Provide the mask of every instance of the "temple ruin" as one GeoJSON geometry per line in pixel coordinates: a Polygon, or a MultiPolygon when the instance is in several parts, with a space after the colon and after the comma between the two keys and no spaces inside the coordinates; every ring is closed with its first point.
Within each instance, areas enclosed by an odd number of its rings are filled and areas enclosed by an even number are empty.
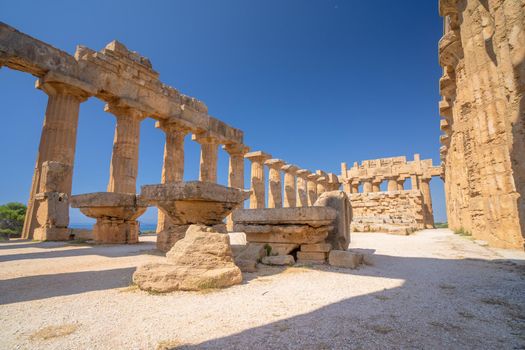
{"type": "Polygon", "coordinates": [[[439,62],[443,69],[443,75],[439,82],[442,99],[439,103],[441,118],[441,158],[444,165],[445,189],[448,221],[450,229],[470,232],[475,238],[487,241],[493,246],[524,249],[525,227],[525,64],[525,10],[523,1],[476,1],[440,0],[439,5],[440,15],[444,17],[444,34],[439,43],[439,62]]]}
{"type": "Polygon", "coordinates": [[[342,162],[340,179],[343,184],[344,191],[348,194],[352,206],[353,214],[352,231],[372,231],[408,234],[417,230],[434,227],[434,219],[430,187],[431,178],[442,176],[442,166],[434,166],[431,159],[421,160],[419,154],[415,154],[413,160],[409,161],[403,156],[362,161],[360,165],[356,161],[349,170],[347,164],[342,162]],[[411,188],[406,190],[405,181],[410,178],[411,188]],[[382,183],[387,183],[386,191],[381,191],[382,183]]]}

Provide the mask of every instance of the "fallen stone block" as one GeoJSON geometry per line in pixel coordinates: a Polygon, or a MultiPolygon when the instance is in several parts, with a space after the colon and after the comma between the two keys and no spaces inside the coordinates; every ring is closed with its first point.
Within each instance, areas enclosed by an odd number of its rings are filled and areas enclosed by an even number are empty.
{"type": "Polygon", "coordinates": [[[262,263],[266,265],[276,265],[281,266],[288,265],[292,265],[296,262],[295,261],[294,257],[290,255],[278,255],[274,256],[267,256],[262,258],[262,263]]]}
{"type": "Polygon", "coordinates": [[[347,268],[356,269],[363,261],[363,254],[347,251],[332,250],[328,256],[328,261],[331,266],[347,268]]]}

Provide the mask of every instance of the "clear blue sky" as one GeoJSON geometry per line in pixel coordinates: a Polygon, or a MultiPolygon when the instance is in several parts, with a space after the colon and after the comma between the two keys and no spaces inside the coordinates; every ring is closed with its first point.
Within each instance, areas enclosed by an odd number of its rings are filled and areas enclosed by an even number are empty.
{"type": "MultiPolygon", "coordinates": [[[[73,55],[77,43],[98,50],[114,39],[149,58],[162,81],[207,103],[211,115],[245,131],[245,142],[254,150],[262,150],[276,157],[312,170],[321,169],[339,174],[341,160],[351,165],[354,161],[392,156],[420,154],[439,164],[438,80],[441,72],[437,59],[437,45],[442,29],[442,21],[438,15],[437,0],[409,0],[402,2],[387,0],[363,1],[310,0],[220,1],[27,1],[20,0],[0,3],[0,20],[73,55]]],[[[34,76],[2,68],[0,72],[1,138],[0,203],[11,201],[27,201],[47,98],[44,93],[34,88],[34,76]]],[[[73,188],[74,193],[104,191],[107,185],[115,121],[113,116],[103,111],[103,102],[93,98],[81,105],[73,188]]],[[[142,124],[138,186],[160,182],[164,139],[163,133],[155,129],[153,120],[147,120],[142,124]]],[[[198,178],[199,146],[188,139],[186,145],[186,179],[198,178]]],[[[446,220],[442,180],[435,180],[431,182],[436,221],[446,220]]],[[[219,162],[219,183],[227,182],[227,154],[221,151],[219,162]]],[[[147,222],[155,222],[155,210],[150,209],[140,220],[147,222]]],[[[86,218],[72,210],[72,222],[87,222],[86,218]]]]}

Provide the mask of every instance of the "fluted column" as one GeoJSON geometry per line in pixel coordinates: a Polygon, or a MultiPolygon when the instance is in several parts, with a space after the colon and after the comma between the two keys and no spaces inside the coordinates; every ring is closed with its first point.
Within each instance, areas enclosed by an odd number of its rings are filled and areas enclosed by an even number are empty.
{"type": "MultiPolygon", "coordinates": [[[[62,83],[57,75],[51,72],[37,81],[36,86],[48,95],[48,101],[40,141],[24,225],[22,234],[22,238],[29,239],[33,238],[41,240],[60,240],[69,238],[69,234],[66,229],[69,223],[68,205],[62,206],[60,212],[55,213],[61,220],[60,229],[55,229],[55,219],[49,216],[49,210],[37,217],[37,213],[40,205],[35,197],[37,194],[50,191],[41,180],[43,164],[49,161],[57,162],[62,164],[61,180],[52,191],[66,195],[66,201],[71,194],[74,159],[75,155],[79,110],[80,103],[86,100],[94,91],[84,83],[71,78],[67,78],[67,83],[62,83]],[[34,230],[39,228],[38,237],[34,237],[34,230]]],[[[52,207],[55,205],[46,203],[43,204],[52,207]]],[[[47,196],[44,201],[48,201],[47,196]]]]}
{"type": "Polygon", "coordinates": [[[399,177],[397,180],[397,190],[399,191],[403,191],[404,189],[405,178],[403,177],[399,177]]]}
{"type": "MultiPolygon", "coordinates": [[[[245,154],[249,151],[249,147],[248,147],[243,144],[229,144],[222,147],[229,155],[228,185],[230,187],[244,189],[244,158],[245,154]]],[[[226,224],[228,232],[233,230],[233,225],[232,214],[229,214],[226,219],[226,224]]]]}
{"type": "Polygon", "coordinates": [[[380,192],[380,186],[383,180],[382,178],[374,178],[372,181],[372,192],[380,192]]]}
{"type": "MultiPolygon", "coordinates": [[[[163,164],[161,179],[161,183],[170,183],[178,181],[183,181],[184,173],[184,143],[185,137],[190,131],[190,129],[173,122],[163,122],[156,122],[156,127],[162,129],[165,133],[166,140],[165,142],[163,164]]],[[[158,210],[158,218],[156,232],[158,233],[162,231],[170,224],[169,219],[161,210],[158,210]]]]}
{"type": "Polygon", "coordinates": [[[138,170],[139,145],[140,139],[140,123],[147,116],[142,112],[135,109],[113,104],[106,104],[104,110],[115,115],[116,119],[116,123],[112,156],[110,170],[110,176],[107,191],[119,193],[136,193],[136,182],[138,170]]]}
{"type": "Polygon", "coordinates": [[[250,197],[250,209],[265,208],[265,181],[264,162],[272,156],[261,151],[257,151],[255,152],[246,153],[245,157],[251,161],[251,189],[252,191],[250,197]]]}
{"type": "Polygon", "coordinates": [[[265,164],[269,169],[269,175],[268,192],[269,190],[268,199],[268,208],[282,208],[282,194],[281,171],[281,167],[286,163],[279,159],[270,159],[265,162],[265,164]]]}
{"type": "Polygon", "coordinates": [[[370,179],[364,179],[362,180],[363,184],[363,193],[367,193],[372,192],[372,180],[370,179]]]}
{"type": "Polygon", "coordinates": [[[219,143],[217,139],[206,134],[194,134],[191,139],[197,142],[201,145],[200,160],[200,164],[199,181],[215,183],[217,182],[217,171],[218,149],[219,143]]]}
{"type": "Polygon", "coordinates": [[[423,201],[425,216],[425,224],[426,228],[434,228],[434,221],[432,203],[430,187],[430,183],[431,177],[422,177],[420,183],[421,191],[423,195],[423,201]]]}
{"type": "Polygon", "coordinates": [[[308,175],[307,180],[307,184],[308,202],[308,206],[313,206],[315,202],[317,199],[317,180],[320,176],[317,174],[313,174],[313,173],[308,175]]]}
{"type": "Polygon", "coordinates": [[[398,187],[398,178],[396,177],[389,177],[388,180],[388,184],[387,191],[397,191],[398,187]]]}
{"type": "Polygon", "coordinates": [[[311,172],[305,169],[301,169],[297,171],[297,206],[300,207],[307,207],[308,205],[308,199],[307,182],[307,178],[310,173],[311,172]]]}
{"type": "Polygon", "coordinates": [[[283,207],[297,207],[296,184],[296,173],[299,168],[291,164],[287,164],[281,168],[284,172],[284,198],[283,207]]]}

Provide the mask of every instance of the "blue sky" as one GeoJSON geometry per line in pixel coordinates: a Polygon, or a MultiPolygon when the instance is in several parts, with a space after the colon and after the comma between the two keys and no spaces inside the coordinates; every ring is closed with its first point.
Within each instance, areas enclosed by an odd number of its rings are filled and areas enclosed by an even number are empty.
{"type": "MultiPolygon", "coordinates": [[[[212,115],[244,131],[246,144],[254,150],[262,150],[276,157],[312,170],[321,169],[339,174],[341,160],[349,164],[366,159],[404,155],[411,159],[414,152],[439,164],[438,80],[442,72],[437,61],[437,42],[441,36],[442,20],[438,15],[437,1],[408,0],[402,3],[389,0],[361,1],[312,0],[220,1],[93,1],[87,2],[65,1],[19,1],[0,3],[0,20],[24,32],[72,54],[78,44],[98,50],[114,39],[149,58],[162,81],[206,103],[212,115]]],[[[47,99],[44,93],[34,88],[34,76],[2,68],[0,72],[1,138],[0,202],[27,200],[47,99]]],[[[115,120],[113,116],[103,111],[103,103],[93,98],[81,105],[73,188],[74,193],[104,191],[107,185],[115,120]]],[[[164,135],[154,127],[154,120],[146,120],[141,127],[138,186],[160,182],[164,135]]],[[[186,139],[186,180],[198,178],[199,146],[186,139]]],[[[442,180],[431,181],[436,221],[446,220],[442,180]]],[[[227,154],[221,151],[219,157],[219,183],[227,183],[227,154]]],[[[155,222],[155,210],[151,209],[140,220],[147,222],[155,222]]],[[[87,222],[83,215],[72,210],[71,222],[87,222]]]]}

